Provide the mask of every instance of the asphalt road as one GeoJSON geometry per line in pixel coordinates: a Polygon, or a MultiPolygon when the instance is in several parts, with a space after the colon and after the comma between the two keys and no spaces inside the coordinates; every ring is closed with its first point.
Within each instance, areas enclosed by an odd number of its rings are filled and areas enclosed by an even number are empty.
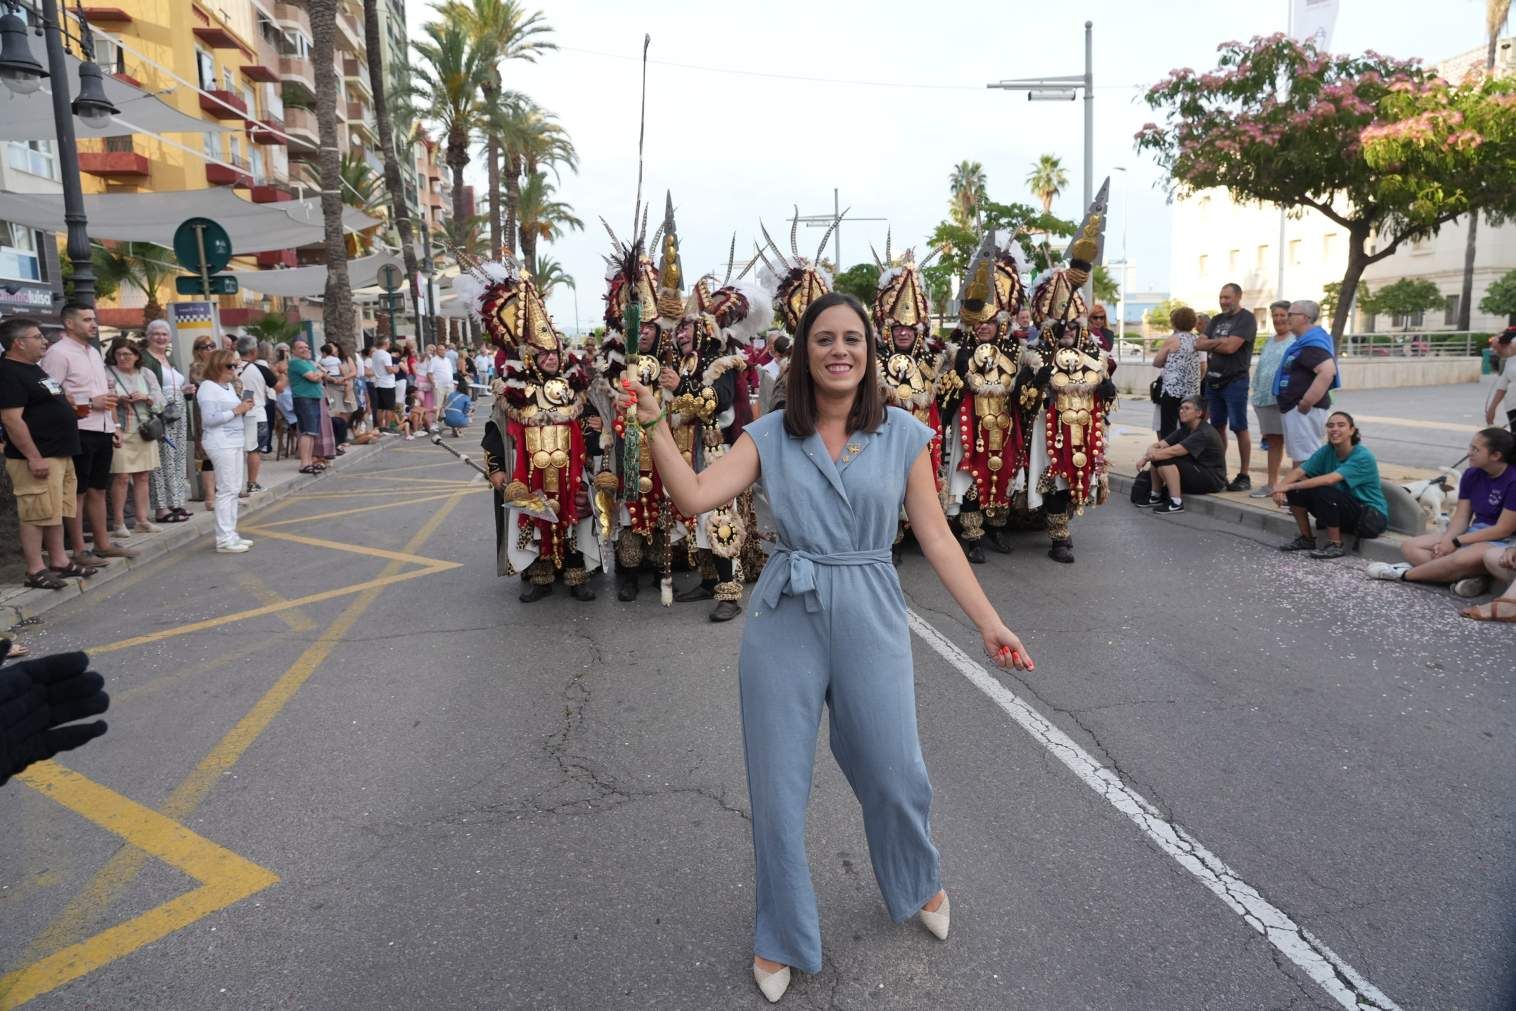
{"type": "MultiPolygon", "coordinates": [[[[31,996],[34,1008],[753,1008],[765,1006],[749,979],[752,857],[734,678],[741,621],[713,627],[703,605],[618,604],[606,584],[593,604],[557,595],[527,608],[492,570],[490,500],[464,467],[425,443],[395,443],[374,461],[332,477],[250,523],[254,549],[242,557],[192,549],[48,615],[32,649],[92,648],[114,697],[109,735],[0,794],[0,1006],[31,996]]],[[[802,1008],[1285,1008],[1342,1006],[1301,968],[1156,841],[1172,823],[1399,1008],[1507,1009],[1516,1003],[1516,758],[1510,630],[1458,620],[1448,595],[1365,580],[1354,565],[1296,559],[1194,515],[1158,518],[1116,502],[1075,522],[1077,566],[1054,565],[1035,534],[978,570],[991,596],[1036,653],[1036,673],[996,680],[1157,809],[1143,828],[1060,760],[1070,753],[1025,730],[953,661],[982,651],[919,555],[906,555],[901,580],[924,631],[914,639],[922,742],[936,791],[933,822],[955,915],[948,943],[886,917],[872,878],[859,812],[821,737],[807,830],[826,953],[821,974],[797,979],[783,1006],[802,1008]]]]}

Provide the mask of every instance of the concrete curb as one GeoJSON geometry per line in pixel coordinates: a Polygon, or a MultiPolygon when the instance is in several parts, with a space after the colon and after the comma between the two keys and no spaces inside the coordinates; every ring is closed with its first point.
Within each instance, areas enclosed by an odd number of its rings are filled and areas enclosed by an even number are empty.
{"type": "MultiPolygon", "coordinates": [[[[89,579],[69,579],[65,590],[23,589],[0,602],[0,630],[13,627],[96,590],[166,555],[214,535],[210,514],[196,511],[190,522],[163,526],[162,532],[130,541],[129,546],[140,549],[142,555],[129,559],[118,559],[89,579]]],[[[326,474],[296,476],[275,486],[253,494],[250,498],[242,500],[239,517],[247,517],[326,477],[380,453],[395,437],[389,437],[371,445],[349,447],[347,452],[331,461],[326,474]]]]}
{"type": "MultiPolygon", "coordinates": [[[[1281,545],[1299,534],[1290,514],[1274,509],[1242,504],[1224,497],[1205,495],[1184,497],[1185,512],[1209,517],[1222,522],[1229,522],[1277,537],[1281,545]]],[[[1357,553],[1366,561],[1403,562],[1400,547],[1404,537],[1387,532],[1378,538],[1360,540],[1357,553]]],[[[1134,476],[1113,473],[1110,477],[1113,505],[1130,507],[1129,496],[1134,476]]]]}

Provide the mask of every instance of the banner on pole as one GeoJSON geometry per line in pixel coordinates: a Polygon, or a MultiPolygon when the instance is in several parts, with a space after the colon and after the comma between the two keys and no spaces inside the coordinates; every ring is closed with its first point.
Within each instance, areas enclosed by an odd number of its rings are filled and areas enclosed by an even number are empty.
{"type": "Polygon", "coordinates": [[[1339,0],[1292,0],[1291,36],[1300,43],[1311,42],[1320,52],[1328,52],[1332,33],[1339,6],[1339,0]]]}

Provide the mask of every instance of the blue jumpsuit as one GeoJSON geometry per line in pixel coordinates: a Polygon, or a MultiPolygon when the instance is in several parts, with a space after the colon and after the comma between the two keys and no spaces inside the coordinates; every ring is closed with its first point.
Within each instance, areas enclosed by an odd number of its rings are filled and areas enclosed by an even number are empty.
{"type": "Polygon", "coordinates": [[[934,435],[930,428],[893,406],[878,431],[854,433],[834,464],[819,433],[799,440],[784,432],[782,413],[767,414],[744,429],[759,449],[762,480],[780,540],[756,585],[742,640],[739,665],[741,710],[756,864],[755,954],[814,974],[822,968],[819,922],[805,849],[805,816],[823,702],[830,709],[830,747],[862,807],[872,865],[889,913],[897,922],[913,916],[940,888],[938,854],[930,838],[929,810],[932,793],[918,740],[911,652],[904,600],[890,554],[911,465],[934,435]]]}

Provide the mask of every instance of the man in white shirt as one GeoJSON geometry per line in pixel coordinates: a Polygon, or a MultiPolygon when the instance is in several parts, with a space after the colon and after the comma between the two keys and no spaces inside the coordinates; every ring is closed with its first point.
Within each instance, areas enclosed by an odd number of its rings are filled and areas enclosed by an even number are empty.
{"type": "Polygon", "coordinates": [[[375,388],[375,407],[378,426],[381,431],[388,430],[396,425],[396,374],[398,370],[389,351],[389,337],[379,336],[376,341],[369,362],[375,388]]]}
{"type": "Polygon", "coordinates": [[[449,343],[446,347],[445,355],[454,373],[458,370],[459,353],[455,346],[449,343]]]}
{"type": "Polygon", "coordinates": [[[448,396],[454,391],[454,366],[445,353],[442,345],[438,345],[434,347],[434,353],[425,368],[432,381],[434,392],[434,402],[439,417],[448,396]]]}
{"type": "Polygon", "coordinates": [[[261,465],[260,446],[264,444],[268,435],[266,406],[269,399],[269,391],[262,371],[257,364],[257,338],[245,334],[237,341],[237,350],[241,358],[235,369],[244,397],[250,392],[254,409],[243,415],[244,433],[243,445],[246,449],[246,485],[239,493],[239,497],[248,497],[252,492],[263,489],[257,480],[261,465]]]}

